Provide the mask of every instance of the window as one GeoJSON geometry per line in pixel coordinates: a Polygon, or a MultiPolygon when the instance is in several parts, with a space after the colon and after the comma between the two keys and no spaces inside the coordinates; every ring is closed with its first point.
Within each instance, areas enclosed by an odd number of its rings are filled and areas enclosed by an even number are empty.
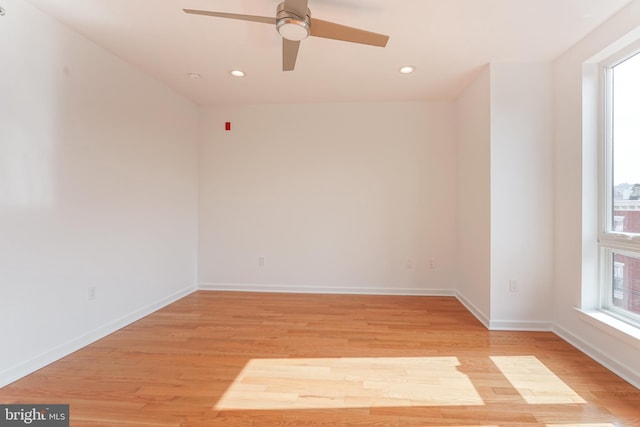
{"type": "Polygon", "coordinates": [[[601,213],[599,240],[600,250],[601,286],[601,309],[622,320],[640,327],[640,45],[608,59],[603,65],[604,83],[603,88],[604,109],[603,158],[600,201],[601,213]]]}

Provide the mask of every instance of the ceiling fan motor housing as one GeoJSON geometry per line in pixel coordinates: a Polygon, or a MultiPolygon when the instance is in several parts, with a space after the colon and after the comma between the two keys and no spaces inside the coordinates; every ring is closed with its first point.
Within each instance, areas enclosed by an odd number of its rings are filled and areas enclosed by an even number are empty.
{"type": "Polygon", "coordinates": [[[310,10],[308,9],[305,17],[301,17],[289,11],[285,10],[285,3],[283,2],[278,5],[276,17],[276,27],[281,36],[287,40],[298,41],[305,39],[310,35],[311,31],[310,10]]]}

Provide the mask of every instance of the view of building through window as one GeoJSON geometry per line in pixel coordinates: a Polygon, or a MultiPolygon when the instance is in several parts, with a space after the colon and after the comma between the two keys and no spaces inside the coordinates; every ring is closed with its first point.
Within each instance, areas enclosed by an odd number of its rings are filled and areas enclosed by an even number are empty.
{"type": "Polygon", "coordinates": [[[623,255],[618,253],[614,253],[613,283],[612,290],[613,305],[621,309],[640,314],[640,259],[623,255]]]}
{"type": "MultiPolygon", "coordinates": [[[[613,67],[611,71],[612,75],[612,118],[611,116],[613,163],[612,167],[613,177],[613,198],[611,232],[640,233],[640,52],[613,67]]],[[[636,257],[614,252],[612,261],[613,265],[612,303],[614,307],[640,314],[640,252],[636,257]]]]}

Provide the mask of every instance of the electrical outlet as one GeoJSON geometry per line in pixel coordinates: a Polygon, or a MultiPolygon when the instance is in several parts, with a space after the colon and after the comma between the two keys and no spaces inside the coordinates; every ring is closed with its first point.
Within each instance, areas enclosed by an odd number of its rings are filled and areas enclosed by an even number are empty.
{"type": "Polygon", "coordinates": [[[265,258],[264,256],[260,256],[258,259],[258,266],[260,267],[264,267],[265,265],[265,258]]]}
{"type": "Polygon", "coordinates": [[[515,292],[519,291],[519,284],[517,280],[512,279],[512,280],[509,281],[509,288],[510,292],[515,292]]]}
{"type": "Polygon", "coordinates": [[[89,287],[88,288],[88,300],[95,300],[96,298],[96,288],[95,286],[91,286],[89,287]]]}

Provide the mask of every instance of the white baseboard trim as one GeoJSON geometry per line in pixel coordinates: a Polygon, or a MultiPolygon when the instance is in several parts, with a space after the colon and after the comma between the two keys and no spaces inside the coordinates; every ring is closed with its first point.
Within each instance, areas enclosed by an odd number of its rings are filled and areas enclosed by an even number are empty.
{"type": "Polygon", "coordinates": [[[194,286],[190,286],[174,293],[162,299],[92,330],[80,336],[46,351],[35,357],[19,364],[8,368],[0,372],[0,388],[5,386],[52,363],[120,329],[198,290],[194,286]]]}
{"type": "Polygon", "coordinates": [[[518,321],[496,320],[491,320],[489,323],[489,330],[498,331],[518,331],[541,332],[549,332],[553,330],[553,324],[549,322],[537,321],[518,321]]]}
{"type": "Polygon", "coordinates": [[[315,293],[338,294],[385,295],[428,296],[455,296],[488,330],[537,331],[552,331],[552,324],[547,322],[529,321],[490,321],[486,315],[456,290],[445,289],[401,288],[373,288],[351,287],[318,287],[283,285],[213,283],[200,283],[198,289],[212,291],[262,292],[273,293],[315,293]]]}
{"type": "Polygon", "coordinates": [[[561,338],[594,360],[599,363],[640,390],[640,372],[631,367],[621,363],[605,354],[605,352],[595,348],[578,337],[555,324],[552,331],[561,338]]]}
{"type": "Polygon", "coordinates": [[[456,292],[455,295],[459,302],[470,312],[488,329],[490,329],[490,322],[488,317],[479,309],[459,292],[456,292]]]}
{"type": "Polygon", "coordinates": [[[256,292],[279,293],[313,293],[336,294],[375,295],[437,296],[455,296],[456,292],[451,289],[398,288],[375,288],[353,287],[296,286],[288,285],[241,284],[216,283],[199,283],[198,290],[221,291],[256,292]]]}
{"type": "Polygon", "coordinates": [[[456,297],[465,307],[469,311],[489,330],[498,331],[543,331],[547,332],[553,330],[553,323],[540,321],[522,321],[516,320],[512,321],[508,320],[492,320],[465,297],[460,292],[456,292],[456,297]]]}
{"type": "Polygon", "coordinates": [[[505,321],[492,321],[480,310],[460,293],[450,289],[390,288],[334,287],[318,287],[279,285],[201,283],[196,287],[190,286],[126,315],[114,320],[83,335],[53,348],[29,360],[0,372],[0,387],[3,387],[116,331],[200,289],[205,290],[249,292],[316,293],[339,294],[431,296],[454,296],[486,327],[490,330],[537,331],[551,331],[640,390],[640,372],[608,356],[568,331],[552,323],[547,322],[505,321]]]}

